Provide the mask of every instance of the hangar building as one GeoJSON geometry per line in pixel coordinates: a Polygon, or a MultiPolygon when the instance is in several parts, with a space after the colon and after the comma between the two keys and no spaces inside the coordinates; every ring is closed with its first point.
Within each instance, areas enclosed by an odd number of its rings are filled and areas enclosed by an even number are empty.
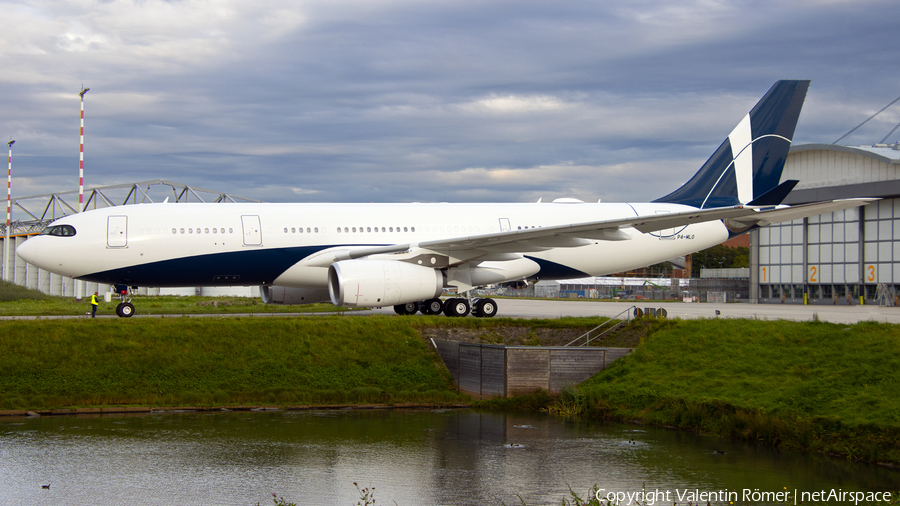
{"type": "Polygon", "coordinates": [[[793,205],[825,200],[860,197],[875,197],[883,199],[861,208],[831,213],[769,226],[751,232],[750,302],[772,303],[846,304],[877,303],[895,305],[900,285],[900,144],[853,147],[821,144],[793,146],[787,159],[781,181],[797,178],[800,182],[783,203],[793,205]]]}

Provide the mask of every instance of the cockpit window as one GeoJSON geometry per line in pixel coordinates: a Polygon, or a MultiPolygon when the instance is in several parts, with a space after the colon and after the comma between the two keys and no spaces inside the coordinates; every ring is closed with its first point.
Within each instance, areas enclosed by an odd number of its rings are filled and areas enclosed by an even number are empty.
{"type": "Polygon", "coordinates": [[[70,225],[56,225],[45,228],[39,235],[67,236],[76,236],[76,231],[74,227],[70,225]]]}

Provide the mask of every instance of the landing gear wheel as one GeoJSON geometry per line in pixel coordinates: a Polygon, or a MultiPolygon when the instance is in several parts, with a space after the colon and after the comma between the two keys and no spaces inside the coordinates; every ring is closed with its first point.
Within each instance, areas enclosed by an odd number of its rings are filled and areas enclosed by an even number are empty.
{"type": "Polygon", "coordinates": [[[472,313],[477,317],[484,317],[489,318],[494,317],[497,313],[498,308],[496,302],[492,299],[487,298],[483,299],[480,299],[476,302],[472,313]]]}
{"type": "Polygon", "coordinates": [[[420,304],[421,310],[423,314],[432,315],[438,315],[443,311],[444,307],[443,303],[440,299],[436,298],[434,299],[426,300],[420,304]]]}
{"type": "Polygon", "coordinates": [[[411,315],[415,314],[418,310],[418,304],[414,302],[409,303],[401,304],[393,306],[395,312],[399,315],[411,315]]]}
{"type": "Polygon", "coordinates": [[[120,317],[128,318],[133,316],[135,312],[135,308],[133,304],[125,302],[127,303],[121,303],[117,305],[116,310],[116,314],[120,317]]]}
{"type": "Polygon", "coordinates": [[[452,298],[447,301],[444,307],[444,314],[449,317],[464,317],[468,315],[470,310],[470,307],[467,299],[461,298],[452,298]]]}

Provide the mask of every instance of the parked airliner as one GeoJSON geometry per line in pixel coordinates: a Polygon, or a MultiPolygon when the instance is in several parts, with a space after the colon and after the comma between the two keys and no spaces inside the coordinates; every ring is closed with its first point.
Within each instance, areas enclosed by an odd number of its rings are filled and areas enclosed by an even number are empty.
{"type": "MultiPolygon", "coordinates": [[[[523,204],[459,204],[437,203],[387,204],[145,204],[98,209],[63,217],[17,248],[17,254],[26,261],[51,272],[81,280],[123,286],[260,286],[264,302],[275,304],[301,304],[325,301],[344,307],[393,307],[405,315],[420,310],[427,314],[494,316],[499,309],[494,299],[440,298],[443,288],[454,287],[461,293],[489,284],[542,279],[562,279],[600,275],[641,267],[707,248],[756,227],[864,205],[874,199],[831,201],[792,207],[779,205],[798,181],[779,182],[809,81],[778,81],[737,126],[689,182],[665,196],[648,203],[585,203],[571,199],[523,204]]],[[[116,310],[120,316],[131,316],[136,308],[124,298],[116,310]]]]}

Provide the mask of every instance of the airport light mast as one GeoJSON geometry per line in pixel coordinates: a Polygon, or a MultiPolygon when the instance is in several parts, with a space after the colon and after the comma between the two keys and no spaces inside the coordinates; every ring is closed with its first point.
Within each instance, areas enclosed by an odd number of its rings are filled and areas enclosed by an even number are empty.
{"type": "Polygon", "coordinates": [[[79,94],[81,99],[81,110],[80,117],[81,115],[80,134],[80,151],[79,174],[79,202],[78,211],[79,213],[83,211],[83,168],[84,150],[83,146],[84,142],[84,96],[90,89],[83,86],[79,94]]]}
{"type": "Polygon", "coordinates": [[[9,266],[8,262],[11,220],[11,160],[12,146],[16,141],[10,138],[7,144],[9,152],[8,159],[8,183],[7,202],[5,238],[3,252],[3,266],[2,270],[3,280],[9,281],[9,266]]]}

